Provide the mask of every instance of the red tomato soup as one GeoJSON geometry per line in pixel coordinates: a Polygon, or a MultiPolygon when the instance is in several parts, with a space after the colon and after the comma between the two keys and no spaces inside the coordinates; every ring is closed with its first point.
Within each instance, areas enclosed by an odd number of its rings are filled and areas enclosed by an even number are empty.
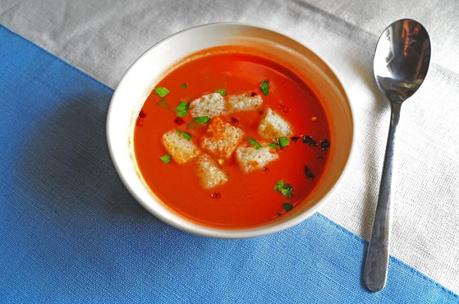
{"type": "MultiPolygon", "coordinates": [[[[192,56],[174,67],[158,84],[146,101],[138,117],[134,132],[135,157],[141,174],[153,193],[168,207],[177,213],[193,221],[213,227],[228,228],[249,228],[269,223],[297,208],[314,189],[325,167],[330,140],[329,128],[326,115],[316,95],[293,71],[261,55],[228,46],[208,50],[192,56]],[[221,124],[238,128],[239,139],[232,142],[229,158],[222,158],[205,147],[203,137],[208,136],[210,125],[218,124],[216,120],[221,124]],[[206,109],[213,114],[192,117],[193,101],[211,93],[216,93],[220,96],[212,95],[225,105],[225,111],[214,118],[214,109],[206,109]],[[269,110],[288,127],[281,136],[269,138],[259,130],[259,126],[269,110]],[[234,96],[258,101],[262,100],[262,104],[243,111],[228,110],[228,100],[234,96]],[[183,143],[193,146],[194,154],[184,162],[177,153],[183,143]],[[178,146],[171,150],[165,146],[163,135],[167,132],[179,139],[178,146]],[[243,164],[231,149],[245,148],[250,158],[243,164]],[[198,170],[200,155],[207,154],[213,167],[198,170]],[[212,177],[217,172],[217,186],[207,188],[203,186],[202,179],[212,177]],[[256,162],[267,157],[272,160],[268,163],[256,162]],[[251,166],[250,172],[244,172],[244,164],[251,166]]],[[[212,134],[225,143],[231,136],[219,130],[220,134],[212,134]]],[[[275,129],[279,127],[277,120],[270,126],[275,129]]]]}

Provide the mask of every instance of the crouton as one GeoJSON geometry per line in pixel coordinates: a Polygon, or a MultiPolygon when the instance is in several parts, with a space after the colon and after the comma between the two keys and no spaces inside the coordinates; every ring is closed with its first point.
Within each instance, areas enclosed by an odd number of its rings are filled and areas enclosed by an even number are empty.
{"type": "Polygon", "coordinates": [[[217,93],[213,93],[204,95],[199,98],[193,100],[190,104],[189,110],[192,117],[199,117],[206,116],[212,118],[216,116],[221,115],[225,113],[225,101],[221,94],[217,93]]]}
{"type": "Polygon", "coordinates": [[[206,154],[203,154],[198,157],[197,162],[197,174],[199,178],[201,186],[205,189],[210,189],[223,184],[227,182],[228,178],[224,171],[220,167],[211,157],[206,154]]]}
{"type": "Polygon", "coordinates": [[[245,93],[238,95],[233,95],[228,97],[227,108],[230,113],[245,111],[249,111],[256,110],[262,105],[263,101],[262,97],[260,95],[253,93],[245,93]]]}
{"type": "Polygon", "coordinates": [[[172,157],[176,163],[181,164],[187,163],[193,159],[200,154],[199,148],[190,140],[185,139],[177,130],[171,130],[162,135],[162,143],[166,150],[172,157]]]}
{"type": "Polygon", "coordinates": [[[237,147],[241,141],[244,134],[244,131],[239,128],[232,125],[223,121],[220,117],[215,117],[209,125],[205,135],[202,138],[201,143],[201,147],[208,152],[213,156],[218,159],[226,159],[230,158],[232,154],[237,147]]]}
{"type": "Polygon", "coordinates": [[[274,140],[280,137],[288,136],[292,133],[291,128],[288,122],[281,117],[280,115],[268,108],[265,112],[264,116],[260,122],[258,128],[258,132],[261,137],[268,140],[274,140]]]}
{"type": "Polygon", "coordinates": [[[236,149],[236,159],[240,168],[244,173],[248,173],[265,168],[269,163],[278,159],[279,157],[277,153],[270,148],[265,146],[260,148],[250,147],[244,147],[242,146],[236,149]]]}

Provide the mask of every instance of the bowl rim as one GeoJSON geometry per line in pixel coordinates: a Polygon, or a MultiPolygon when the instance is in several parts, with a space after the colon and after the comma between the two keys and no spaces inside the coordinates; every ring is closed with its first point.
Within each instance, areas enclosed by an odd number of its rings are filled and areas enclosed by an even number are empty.
{"type": "MultiPolygon", "coordinates": [[[[169,35],[155,43],[136,58],[123,74],[115,89],[111,99],[107,113],[106,126],[106,134],[109,153],[111,159],[119,177],[126,188],[136,200],[140,204],[150,213],[164,222],[178,229],[195,235],[209,237],[224,239],[241,239],[262,236],[282,231],[297,225],[313,215],[326,204],[328,199],[337,189],[349,169],[349,162],[354,153],[355,139],[355,129],[354,110],[347,91],[343,85],[334,68],[318,54],[300,42],[293,38],[268,27],[262,27],[248,23],[236,22],[212,22],[188,27],[169,35]],[[351,131],[351,141],[349,151],[347,154],[343,168],[336,180],[330,188],[314,205],[282,223],[275,224],[268,226],[258,226],[249,228],[237,229],[232,228],[228,229],[212,227],[192,221],[181,215],[176,213],[181,220],[187,223],[193,223],[195,227],[191,227],[175,221],[160,213],[155,210],[138,195],[131,187],[121,168],[115,155],[110,127],[113,123],[113,113],[114,102],[117,98],[117,93],[126,79],[126,77],[136,64],[153,49],[165,43],[170,39],[183,33],[191,30],[208,27],[217,27],[219,26],[239,26],[266,31],[282,36],[302,46],[311,52],[315,56],[329,69],[346,101],[349,108],[351,131]]],[[[167,212],[173,212],[171,209],[167,212]]]]}

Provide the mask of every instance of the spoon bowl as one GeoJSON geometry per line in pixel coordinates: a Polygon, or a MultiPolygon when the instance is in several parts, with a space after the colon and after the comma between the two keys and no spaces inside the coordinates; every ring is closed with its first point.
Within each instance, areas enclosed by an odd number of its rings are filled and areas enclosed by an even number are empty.
{"type": "Polygon", "coordinates": [[[391,102],[402,102],[415,93],[425,79],[428,70],[430,59],[430,41],[429,36],[426,30],[419,22],[409,19],[403,19],[395,22],[386,28],[379,38],[374,57],[374,65],[373,70],[375,79],[379,88],[391,102]]]}
{"type": "Polygon", "coordinates": [[[368,289],[375,292],[383,289],[386,283],[389,258],[389,244],[391,217],[391,192],[392,168],[396,130],[399,120],[402,103],[416,92],[426,77],[430,60],[430,41],[427,31],[419,22],[409,19],[403,19],[394,22],[384,30],[379,39],[374,56],[374,74],[378,87],[391,103],[391,118],[378,199],[370,242],[368,247],[363,276],[363,280],[368,289]]]}

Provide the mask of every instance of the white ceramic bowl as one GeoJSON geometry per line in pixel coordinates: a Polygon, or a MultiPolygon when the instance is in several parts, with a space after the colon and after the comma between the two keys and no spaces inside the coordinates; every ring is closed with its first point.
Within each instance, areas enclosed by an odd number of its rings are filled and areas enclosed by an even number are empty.
{"type": "Polygon", "coordinates": [[[135,198],[150,212],[165,222],[187,232],[207,236],[225,238],[241,238],[258,236],[282,230],[299,223],[314,213],[324,202],[325,196],[331,192],[343,172],[350,154],[353,140],[353,126],[352,111],[345,92],[337,77],[324,61],[306,47],[290,38],[273,31],[253,26],[233,23],[218,23],[200,26],[184,30],[163,40],[148,50],[129,68],[116,89],[112,98],[107,119],[107,136],[110,153],[116,168],[123,182],[135,198]],[[133,144],[133,132],[137,116],[143,104],[154,87],[171,67],[185,57],[200,50],[221,45],[242,45],[258,49],[275,58],[281,58],[283,62],[295,67],[295,71],[306,75],[309,85],[324,103],[323,106],[331,124],[331,144],[329,158],[323,176],[311,195],[307,197],[307,202],[274,223],[249,229],[224,229],[205,226],[194,222],[176,213],[159,201],[143,180],[135,159],[133,144]]]}

